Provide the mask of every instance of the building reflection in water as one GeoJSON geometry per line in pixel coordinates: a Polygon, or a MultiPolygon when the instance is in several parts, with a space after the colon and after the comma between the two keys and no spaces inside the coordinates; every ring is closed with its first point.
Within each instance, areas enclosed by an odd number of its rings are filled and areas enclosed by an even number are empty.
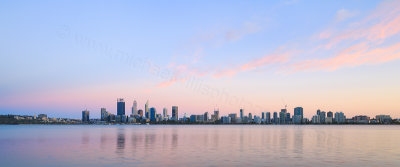
{"type": "Polygon", "coordinates": [[[303,158],[303,143],[304,145],[303,140],[304,135],[303,132],[303,128],[296,128],[294,132],[294,149],[295,157],[298,158],[303,158]]]}
{"type": "Polygon", "coordinates": [[[176,127],[172,129],[172,133],[171,144],[171,149],[173,150],[177,149],[178,145],[178,136],[177,129],[176,127]]]}
{"type": "Polygon", "coordinates": [[[125,143],[125,128],[121,128],[123,127],[119,128],[118,127],[117,134],[117,145],[116,150],[117,154],[122,154],[124,153],[125,143]]]}

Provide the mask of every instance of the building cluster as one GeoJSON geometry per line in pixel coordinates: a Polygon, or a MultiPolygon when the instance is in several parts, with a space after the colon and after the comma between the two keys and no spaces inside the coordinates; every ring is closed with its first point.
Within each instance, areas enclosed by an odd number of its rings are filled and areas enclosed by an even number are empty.
{"type": "Polygon", "coordinates": [[[367,124],[371,123],[376,124],[390,124],[394,120],[388,115],[377,115],[374,119],[370,119],[370,117],[363,115],[354,116],[353,118],[347,119],[343,112],[325,112],[318,109],[316,113],[311,120],[304,118],[302,107],[297,107],[293,109],[293,115],[289,112],[286,107],[279,112],[262,112],[260,117],[251,113],[245,114],[244,108],[239,110],[239,115],[236,113],[232,113],[225,116],[220,116],[219,109],[214,109],[214,113],[210,115],[208,111],[203,114],[187,116],[185,113],[180,119],[178,112],[178,106],[172,106],[171,111],[171,117],[168,113],[168,109],[164,107],[162,113],[158,113],[155,107],[150,107],[148,99],[144,106],[144,110],[138,108],[137,101],[134,99],[129,116],[125,110],[125,103],[124,99],[120,98],[117,101],[117,114],[115,115],[107,111],[106,108],[101,108],[100,111],[101,116],[100,120],[96,119],[90,119],[89,116],[90,112],[87,110],[82,111],[82,123],[177,123],[200,124],[367,124]]]}
{"type": "Polygon", "coordinates": [[[148,122],[154,123],[172,121],[179,122],[178,111],[178,106],[172,106],[171,110],[173,115],[168,115],[168,108],[163,108],[163,113],[158,113],[155,107],[149,107],[149,101],[145,102],[144,110],[138,108],[137,102],[135,99],[131,108],[130,115],[126,110],[125,100],[120,97],[117,101],[117,115],[111,113],[104,108],[100,108],[100,113],[101,117],[100,120],[93,119],[89,119],[90,112],[87,110],[82,111],[82,122],[85,123],[150,123],[148,122]]]}
{"type": "Polygon", "coordinates": [[[82,121],[78,119],[62,118],[51,118],[46,115],[48,114],[40,114],[36,116],[36,114],[32,116],[26,115],[0,115],[0,123],[3,124],[74,124],[79,123],[82,121]]]}

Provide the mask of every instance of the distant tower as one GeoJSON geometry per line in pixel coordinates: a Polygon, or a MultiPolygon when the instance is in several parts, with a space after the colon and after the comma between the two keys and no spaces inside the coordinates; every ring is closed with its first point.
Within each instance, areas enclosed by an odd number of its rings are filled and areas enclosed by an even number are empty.
{"type": "Polygon", "coordinates": [[[178,121],[178,106],[172,106],[172,120],[177,121],[178,121]]]}
{"type": "Polygon", "coordinates": [[[279,123],[278,114],[279,113],[275,112],[273,114],[273,118],[274,124],[278,124],[279,123]]]}
{"type": "Polygon", "coordinates": [[[216,121],[220,120],[219,111],[219,109],[214,109],[214,116],[216,121]]]}
{"type": "Polygon", "coordinates": [[[150,107],[150,121],[151,121],[155,122],[156,120],[156,114],[157,116],[156,110],[153,106],[151,109],[150,107]]]}
{"type": "Polygon", "coordinates": [[[148,99],[145,105],[145,117],[148,118],[150,117],[149,112],[149,101],[148,99]]]}
{"type": "Polygon", "coordinates": [[[141,109],[138,110],[138,115],[141,117],[143,117],[143,110],[141,109]]]}
{"type": "Polygon", "coordinates": [[[168,110],[165,106],[163,109],[163,117],[166,118],[168,114],[168,110]]]}
{"type": "Polygon", "coordinates": [[[117,98],[117,115],[120,116],[125,115],[125,103],[123,98],[119,98],[118,100],[117,98]]]}
{"type": "Polygon", "coordinates": [[[132,115],[137,115],[138,114],[137,111],[137,102],[138,101],[134,100],[132,108],[132,115]]]}
{"type": "Polygon", "coordinates": [[[103,121],[107,120],[108,115],[108,111],[107,113],[106,108],[101,108],[101,121],[103,121]]]}
{"type": "Polygon", "coordinates": [[[89,112],[86,108],[86,110],[82,111],[82,122],[89,122],[89,112]]]}
{"type": "Polygon", "coordinates": [[[303,108],[301,107],[298,107],[294,108],[293,123],[297,124],[301,124],[303,119],[303,108]]]}
{"type": "Polygon", "coordinates": [[[240,111],[240,119],[243,120],[244,109],[241,108],[240,111]]]}

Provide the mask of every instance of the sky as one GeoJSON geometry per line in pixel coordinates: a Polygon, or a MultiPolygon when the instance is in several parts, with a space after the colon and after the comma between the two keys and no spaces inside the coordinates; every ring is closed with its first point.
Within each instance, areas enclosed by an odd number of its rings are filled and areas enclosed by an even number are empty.
{"type": "Polygon", "coordinates": [[[116,113],[116,98],[124,98],[128,114],[134,99],[138,102],[138,108],[143,110],[146,101],[160,113],[165,106],[171,112],[171,106],[179,106],[179,114],[201,114],[219,109],[221,114],[238,113],[240,108],[257,115],[263,112],[278,112],[287,105],[288,111],[293,114],[293,108],[300,106],[304,108],[304,116],[310,118],[319,109],[328,112],[344,112],[346,116],[365,115],[372,117],[379,114],[388,114],[395,118],[400,118],[400,1],[356,0],[332,0],[322,1],[306,0],[268,1],[210,1],[206,0],[184,1],[119,1],[44,1],[2,0],[0,6],[0,114],[34,114],[47,113],[49,117],[63,117],[80,118],[82,110],[88,109],[92,118],[100,117],[100,108],[104,107],[112,113],[116,113]]]}

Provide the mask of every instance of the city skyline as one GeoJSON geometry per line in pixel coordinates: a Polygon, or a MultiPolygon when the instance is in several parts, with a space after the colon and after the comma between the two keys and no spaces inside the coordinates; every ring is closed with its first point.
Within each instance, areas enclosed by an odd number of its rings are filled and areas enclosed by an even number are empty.
{"type": "Polygon", "coordinates": [[[35,114],[46,113],[55,117],[81,118],[83,108],[93,112],[89,115],[100,118],[100,107],[116,114],[115,99],[121,97],[125,99],[124,113],[129,114],[134,100],[138,101],[136,109],[148,114],[153,106],[160,114],[165,106],[171,114],[173,105],[179,106],[178,115],[212,113],[215,107],[219,107],[221,116],[239,112],[239,108],[260,116],[262,112],[279,113],[284,106],[291,110],[300,106],[304,108],[304,116],[311,119],[317,110],[343,112],[348,116],[389,114],[394,118],[400,118],[400,79],[397,75],[400,67],[400,1],[327,1],[322,4],[315,1],[225,1],[202,3],[180,1],[168,2],[129,2],[119,3],[86,1],[81,3],[64,1],[57,2],[22,2],[0,1],[0,21],[6,25],[1,27],[1,59],[0,114],[35,114]],[[144,107],[148,99],[151,105],[144,107]]]}

